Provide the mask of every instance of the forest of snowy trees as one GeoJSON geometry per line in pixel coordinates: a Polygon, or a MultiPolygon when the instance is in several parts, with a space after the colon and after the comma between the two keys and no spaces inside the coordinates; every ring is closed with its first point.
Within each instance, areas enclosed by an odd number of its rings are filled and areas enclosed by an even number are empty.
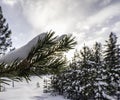
{"type": "Polygon", "coordinates": [[[90,47],[84,45],[83,49],[78,52],[75,52],[74,57],[72,61],[69,65],[67,69],[60,73],[53,76],[51,82],[51,91],[65,96],[67,98],[74,100],[120,100],[120,51],[119,44],[117,44],[117,38],[115,34],[113,33],[112,32],[109,36],[109,38],[103,46],[102,44],[96,42],[93,48],[88,48],[90,47]]]}

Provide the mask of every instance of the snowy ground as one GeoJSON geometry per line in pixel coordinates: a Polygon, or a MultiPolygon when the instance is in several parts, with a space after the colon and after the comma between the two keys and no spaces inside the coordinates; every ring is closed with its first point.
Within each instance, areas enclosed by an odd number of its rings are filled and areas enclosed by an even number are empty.
{"type": "Polygon", "coordinates": [[[6,88],[5,92],[0,92],[0,100],[66,100],[61,96],[52,96],[48,93],[43,93],[43,79],[47,77],[43,76],[42,78],[35,77],[31,77],[31,79],[32,81],[28,83],[26,81],[22,82],[15,82],[15,86],[14,89],[11,85],[9,86],[5,86],[6,88]],[[39,82],[40,87],[38,89],[37,84],[39,82]]]}

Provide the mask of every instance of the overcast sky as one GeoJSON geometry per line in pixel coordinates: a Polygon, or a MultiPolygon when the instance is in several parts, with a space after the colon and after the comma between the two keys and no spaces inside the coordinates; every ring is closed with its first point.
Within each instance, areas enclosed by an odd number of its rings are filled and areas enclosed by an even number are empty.
{"type": "Polygon", "coordinates": [[[95,41],[102,42],[107,39],[111,31],[116,33],[119,40],[120,40],[120,0],[0,0],[0,6],[2,6],[3,13],[9,24],[10,28],[12,31],[12,35],[13,45],[17,48],[21,47],[34,37],[39,34],[43,32],[45,32],[51,30],[55,31],[57,35],[68,33],[72,33],[75,35],[78,42],[78,46],[76,47],[81,47],[85,42],[88,46],[89,45],[93,44],[95,41]]]}

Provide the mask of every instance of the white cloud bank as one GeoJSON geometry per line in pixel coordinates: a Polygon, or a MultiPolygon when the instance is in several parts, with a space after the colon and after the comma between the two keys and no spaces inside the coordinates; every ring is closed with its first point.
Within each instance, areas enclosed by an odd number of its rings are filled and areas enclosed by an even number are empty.
{"type": "Polygon", "coordinates": [[[17,0],[2,0],[3,3],[8,5],[13,6],[17,3],[17,0]]]}
{"type": "MultiPolygon", "coordinates": [[[[11,1],[13,6],[20,6],[21,8],[21,15],[24,16],[24,20],[27,21],[32,28],[29,30],[32,30],[30,35],[29,35],[31,38],[44,31],[50,30],[51,29],[57,32],[57,34],[72,33],[76,36],[79,46],[77,47],[80,47],[85,42],[90,45],[91,44],[95,41],[104,41],[110,32],[112,31],[120,33],[119,27],[120,17],[119,19],[120,13],[120,1],[118,0],[2,0],[7,2],[6,3],[6,4],[10,4],[11,1]]],[[[20,19],[15,19],[18,20],[20,19]]]]}

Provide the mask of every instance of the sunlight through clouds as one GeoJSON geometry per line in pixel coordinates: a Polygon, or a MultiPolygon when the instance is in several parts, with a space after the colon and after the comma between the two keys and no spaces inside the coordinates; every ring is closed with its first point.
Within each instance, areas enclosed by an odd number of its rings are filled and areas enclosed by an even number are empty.
{"type": "Polygon", "coordinates": [[[11,6],[15,5],[16,4],[18,0],[2,0],[2,2],[11,6]]]}
{"type": "Polygon", "coordinates": [[[17,37],[19,32],[26,36],[30,35],[27,39],[23,39],[23,37],[19,37],[20,41],[17,38],[16,45],[18,41],[19,44],[21,39],[22,40],[24,40],[21,42],[25,42],[24,44],[31,39],[40,33],[52,30],[56,32],[56,34],[60,35],[68,33],[73,33],[74,37],[75,35],[78,42],[78,46],[76,47],[79,47],[85,43],[88,44],[93,43],[89,41],[95,40],[102,41],[106,39],[108,35],[111,31],[120,33],[119,30],[118,25],[120,24],[116,24],[120,21],[119,15],[120,17],[120,1],[118,0],[2,0],[2,5],[7,5],[6,10],[6,12],[9,7],[9,12],[7,20],[9,20],[8,21],[12,19],[11,24],[14,31],[15,36],[13,37],[17,37]],[[9,19],[10,14],[12,14],[12,18],[9,19]],[[21,21],[18,21],[18,17],[19,19],[21,21]],[[13,20],[15,24],[17,25],[13,24],[13,20]],[[100,37],[99,38],[99,39],[96,38],[100,37]]]}

